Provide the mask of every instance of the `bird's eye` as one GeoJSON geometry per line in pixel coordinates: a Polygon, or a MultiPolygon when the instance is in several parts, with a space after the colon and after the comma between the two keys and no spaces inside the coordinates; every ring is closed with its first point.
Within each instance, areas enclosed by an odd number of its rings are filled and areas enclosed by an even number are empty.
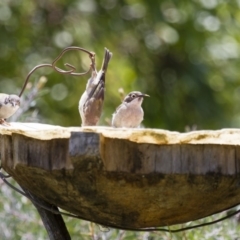
{"type": "Polygon", "coordinates": [[[132,98],[135,98],[137,96],[134,94],[132,94],[132,98]]]}

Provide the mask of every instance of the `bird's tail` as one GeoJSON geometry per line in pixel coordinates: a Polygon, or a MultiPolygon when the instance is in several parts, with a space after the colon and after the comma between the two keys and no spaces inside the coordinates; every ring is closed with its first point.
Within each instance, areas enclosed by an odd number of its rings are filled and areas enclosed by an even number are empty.
{"type": "Polygon", "coordinates": [[[112,54],[106,47],[105,50],[105,55],[103,61],[102,67],[102,71],[104,71],[106,73],[109,62],[112,56],[112,54]]]}

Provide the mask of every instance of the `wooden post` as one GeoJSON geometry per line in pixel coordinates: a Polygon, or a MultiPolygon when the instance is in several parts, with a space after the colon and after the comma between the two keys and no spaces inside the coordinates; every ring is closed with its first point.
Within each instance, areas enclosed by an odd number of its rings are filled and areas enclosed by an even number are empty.
{"type": "Polygon", "coordinates": [[[26,189],[22,188],[26,194],[29,198],[34,200],[32,202],[38,211],[46,230],[47,230],[50,240],[70,240],[71,238],[61,215],[57,214],[54,214],[54,213],[44,209],[40,206],[42,205],[51,209],[54,211],[59,212],[58,208],[55,206],[43,200],[31,193],[26,189]]]}

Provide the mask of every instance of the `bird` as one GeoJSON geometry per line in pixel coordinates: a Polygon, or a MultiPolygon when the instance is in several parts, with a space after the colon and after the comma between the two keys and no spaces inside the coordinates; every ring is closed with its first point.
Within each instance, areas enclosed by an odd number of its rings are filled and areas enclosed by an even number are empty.
{"type": "Polygon", "coordinates": [[[142,105],[143,99],[145,97],[149,97],[149,95],[141,93],[142,92],[136,91],[132,91],[125,97],[122,103],[116,110],[113,115],[112,120],[112,126],[118,128],[135,128],[139,127],[142,121],[144,116],[144,112],[141,105],[142,105]]]}
{"type": "Polygon", "coordinates": [[[20,97],[16,95],[13,94],[9,95],[4,93],[0,93],[0,124],[5,125],[11,125],[4,120],[10,117],[19,109],[20,105],[20,97]]]}
{"type": "Polygon", "coordinates": [[[106,47],[105,49],[105,53],[101,69],[98,73],[95,66],[95,64],[92,64],[92,69],[93,69],[91,78],[89,79],[87,83],[85,92],[82,95],[79,102],[79,107],[78,107],[80,115],[82,122],[82,126],[96,126],[101,116],[104,99],[105,85],[106,72],[108,67],[109,62],[112,56],[112,54],[106,47]]]}

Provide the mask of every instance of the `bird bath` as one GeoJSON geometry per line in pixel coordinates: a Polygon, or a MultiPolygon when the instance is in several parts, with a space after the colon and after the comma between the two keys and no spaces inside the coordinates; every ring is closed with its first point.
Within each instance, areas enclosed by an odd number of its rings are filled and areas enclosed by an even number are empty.
{"type": "Polygon", "coordinates": [[[67,128],[42,124],[26,123],[11,123],[10,127],[0,126],[2,167],[22,186],[44,200],[76,215],[83,219],[114,227],[131,228],[135,229],[149,227],[167,226],[194,220],[208,216],[236,205],[240,202],[240,129],[226,129],[215,131],[198,131],[186,133],[181,133],[155,129],[118,129],[107,127],[71,127],[67,128]]]}

